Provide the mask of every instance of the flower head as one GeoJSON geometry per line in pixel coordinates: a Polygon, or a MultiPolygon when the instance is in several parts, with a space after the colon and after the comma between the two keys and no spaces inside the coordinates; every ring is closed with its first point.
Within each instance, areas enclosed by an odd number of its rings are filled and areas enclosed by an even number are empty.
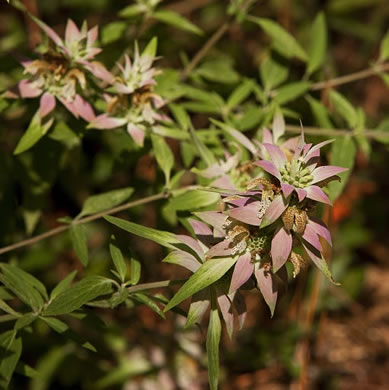
{"type": "Polygon", "coordinates": [[[304,136],[303,132],[293,151],[293,155],[289,157],[276,145],[268,143],[263,144],[270,157],[270,160],[260,160],[255,163],[276,178],[279,182],[284,196],[288,197],[295,191],[297,195],[299,202],[303,201],[306,197],[316,201],[331,204],[330,200],[321,188],[321,185],[326,183],[329,179],[335,179],[336,175],[348,169],[335,166],[325,166],[317,167],[317,163],[320,155],[320,148],[334,141],[333,140],[325,141],[314,146],[304,143],[304,136]]]}

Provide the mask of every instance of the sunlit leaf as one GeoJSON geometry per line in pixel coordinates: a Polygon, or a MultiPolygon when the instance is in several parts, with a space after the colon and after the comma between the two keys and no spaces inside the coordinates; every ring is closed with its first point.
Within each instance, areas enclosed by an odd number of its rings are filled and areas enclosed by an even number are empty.
{"type": "Polygon", "coordinates": [[[308,55],[307,74],[309,75],[316,71],[323,64],[327,51],[327,31],[326,22],[325,18],[324,13],[320,12],[317,16],[314,21],[312,26],[310,47],[308,51],[308,55]]]}
{"type": "Polygon", "coordinates": [[[202,35],[203,33],[201,29],[176,12],[165,10],[161,11],[153,12],[153,17],[158,20],[165,23],[173,26],[179,29],[193,33],[198,35],[202,35]]]}

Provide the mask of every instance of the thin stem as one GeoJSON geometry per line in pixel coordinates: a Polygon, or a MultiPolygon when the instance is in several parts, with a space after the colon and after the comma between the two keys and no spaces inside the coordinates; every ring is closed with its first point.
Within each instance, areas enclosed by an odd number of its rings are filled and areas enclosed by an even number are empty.
{"type": "MultiPolygon", "coordinates": [[[[389,138],[389,132],[385,131],[376,130],[368,129],[359,129],[355,130],[347,129],[334,129],[326,128],[308,127],[304,126],[304,133],[312,135],[333,137],[336,136],[345,136],[349,135],[353,136],[362,135],[368,138],[376,139],[381,138],[389,138]]],[[[301,133],[301,126],[287,125],[285,128],[287,132],[299,134],[301,133]]]]}
{"type": "Polygon", "coordinates": [[[182,80],[185,80],[193,70],[214,45],[221,39],[230,26],[230,22],[226,22],[220,26],[218,30],[217,30],[197,53],[186,67],[183,72],[182,76],[182,80]]]}
{"type": "MultiPolygon", "coordinates": [[[[163,192],[158,194],[154,195],[141,199],[129,202],[122,205],[103,212],[98,213],[73,221],[73,223],[68,225],[63,225],[55,228],[49,231],[36,236],[8,246],[0,248],[0,255],[13,250],[27,246],[35,244],[49,237],[54,236],[63,232],[71,228],[71,226],[83,224],[94,221],[103,217],[107,215],[111,215],[128,209],[155,201],[168,198],[173,192],[163,192]]],[[[193,189],[193,187],[189,185],[188,189],[193,189]]]]}
{"type": "Polygon", "coordinates": [[[311,90],[319,90],[334,87],[348,83],[366,78],[377,75],[380,72],[384,72],[389,70],[389,63],[385,63],[381,64],[376,64],[371,68],[360,71],[328,80],[323,81],[315,83],[311,86],[311,90]]]}

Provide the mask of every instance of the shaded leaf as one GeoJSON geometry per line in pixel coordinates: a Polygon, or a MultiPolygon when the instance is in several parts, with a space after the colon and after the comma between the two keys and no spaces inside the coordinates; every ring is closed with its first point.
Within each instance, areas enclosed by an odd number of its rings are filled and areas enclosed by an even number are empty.
{"type": "Polygon", "coordinates": [[[170,148],[166,142],[162,137],[152,134],[151,137],[153,149],[157,162],[159,166],[162,170],[165,176],[166,186],[169,188],[171,171],[173,167],[174,163],[174,157],[172,152],[170,148]]]}
{"type": "Polygon", "coordinates": [[[201,29],[176,12],[164,10],[162,11],[158,11],[153,13],[153,17],[160,21],[173,26],[179,29],[193,33],[198,35],[202,35],[203,33],[201,29]]]}
{"type": "Polygon", "coordinates": [[[57,285],[52,291],[50,295],[50,302],[54,299],[60,294],[69,288],[69,287],[77,273],[77,271],[75,270],[69,274],[61,281],[57,284],[57,285]]]}
{"type": "Polygon", "coordinates": [[[109,246],[110,254],[114,264],[115,268],[117,271],[119,275],[122,282],[124,282],[126,277],[127,271],[127,267],[121,250],[118,246],[116,240],[114,236],[111,236],[111,241],[109,246]]]}
{"type": "Polygon", "coordinates": [[[338,92],[334,90],[330,90],[329,93],[330,100],[334,109],[348,124],[352,129],[355,128],[358,122],[358,116],[357,112],[351,104],[343,95],[338,92]]]}
{"type": "Polygon", "coordinates": [[[308,56],[307,73],[309,75],[316,71],[323,64],[327,51],[327,29],[325,17],[323,12],[320,12],[315,19],[312,26],[311,35],[311,40],[310,47],[308,52],[308,56]]]}
{"type": "Polygon", "coordinates": [[[311,83],[309,82],[302,81],[298,82],[293,82],[289,84],[283,86],[276,90],[276,94],[274,99],[277,103],[281,105],[294,100],[305,93],[310,89],[311,83]]]}
{"type": "Polygon", "coordinates": [[[72,243],[73,248],[76,254],[85,268],[88,264],[88,251],[87,238],[84,226],[80,224],[78,225],[72,225],[69,231],[72,243]]]}
{"type": "Polygon", "coordinates": [[[0,389],[5,390],[7,389],[22,352],[22,341],[21,337],[16,337],[16,331],[8,331],[3,333],[0,337],[0,389]]]}
{"type": "Polygon", "coordinates": [[[259,68],[262,81],[266,91],[269,91],[283,82],[287,79],[288,75],[288,69],[283,65],[276,61],[276,60],[269,56],[264,59],[261,63],[259,68]]]}
{"type": "Polygon", "coordinates": [[[133,193],[134,189],[130,187],[120,189],[107,192],[102,194],[90,196],[84,203],[82,210],[78,217],[80,217],[108,210],[119,205],[128,199],[133,193]]]}

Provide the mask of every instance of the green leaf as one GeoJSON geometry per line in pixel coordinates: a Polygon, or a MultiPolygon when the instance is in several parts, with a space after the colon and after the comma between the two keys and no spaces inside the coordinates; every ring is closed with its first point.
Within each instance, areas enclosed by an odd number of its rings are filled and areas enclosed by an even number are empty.
{"type": "Polygon", "coordinates": [[[112,281],[104,277],[95,275],[93,276],[89,276],[85,278],[60,294],[51,302],[43,313],[46,316],[51,316],[65,314],[75,311],[85,304],[91,301],[99,296],[108,294],[112,292],[112,281]]]}
{"type": "Polygon", "coordinates": [[[347,182],[352,170],[354,164],[356,152],[356,148],[354,140],[351,135],[346,135],[348,136],[338,137],[332,145],[331,152],[330,164],[347,168],[349,168],[349,170],[339,174],[341,181],[333,181],[328,184],[329,196],[332,202],[334,202],[342,192],[347,182]]]}
{"type": "Polygon", "coordinates": [[[102,29],[101,34],[101,40],[104,45],[106,45],[115,41],[123,37],[125,31],[127,27],[127,23],[119,21],[116,21],[105,25],[102,29]]]}
{"type": "Polygon", "coordinates": [[[280,105],[287,103],[294,100],[305,93],[310,89],[311,83],[309,82],[301,81],[299,82],[293,82],[283,86],[276,90],[276,94],[274,100],[280,105]]]}
{"type": "Polygon", "coordinates": [[[88,264],[88,251],[87,238],[84,226],[80,224],[78,225],[72,225],[70,229],[70,235],[72,243],[73,248],[76,254],[85,268],[88,264]]]}
{"type": "Polygon", "coordinates": [[[330,100],[334,109],[348,124],[352,129],[355,128],[358,122],[358,116],[357,112],[351,104],[343,95],[338,92],[334,90],[330,90],[329,94],[330,100]]]}
{"type": "Polygon", "coordinates": [[[259,68],[260,72],[261,79],[265,89],[268,92],[272,90],[275,87],[279,85],[287,79],[288,75],[288,68],[278,62],[269,56],[264,59],[261,63],[259,68]]]}
{"type": "Polygon", "coordinates": [[[32,323],[37,319],[37,315],[34,313],[28,313],[17,319],[14,326],[14,330],[17,331],[18,331],[23,328],[30,325],[32,323]]]}
{"type": "Polygon", "coordinates": [[[312,26],[311,35],[311,42],[308,54],[307,74],[309,75],[316,71],[323,64],[327,51],[327,29],[326,22],[324,14],[320,12],[315,19],[312,26]]]}
{"type": "Polygon", "coordinates": [[[224,258],[213,258],[202,264],[199,268],[185,283],[178,291],[169,302],[164,311],[167,311],[180,303],[184,300],[193,295],[202,289],[207,287],[221,278],[236,262],[238,257],[230,258],[232,257],[224,258]]]}
{"type": "Polygon", "coordinates": [[[51,126],[54,120],[53,118],[49,120],[45,125],[41,123],[40,111],[38,110],[32,119],[28,128],[22,137],[19,141],[14,151],[15,155],[25,152],[38,142],[47,132],[51,126]]]}
{"type": "Polygon", "coordinates": [[[157,50],[158,41],[157,37],[153,37],[149,42],[145,48],[142,53],[142,55],[146,55],[153,58],[156,56],[157,50]]]}
{"type": "Polygon", "coordinates": [[[139,4],[134,4],[136,5],[131,5],[124,8],[119,12],[119,16],[125,18],[131,18],[136,16],[140,14],[145,12],[145,8],[143,7],[139,4]]]}
{"type": "Polygon", "coordinates": [[[175,118],[180,126],[183,130],[188,131],[189,127],[191,123],[190,119],[187,113],[183,107],[182,106],[177,104],[171,103],[170,105],[169,103],[169,108],[172,112],[175,118]]]}
{"type": "Polygon", "coordinates": [[[140,225],[118,218],[110,216],[104,217],[107,221],[120,228],[138,236],[151,240],[161,245],[170,248],[175,249],[177,248],[171,244],[177,244],[181,243],[177,239],[173,233],[158,230],[147,227],[140,225]]]}
{"type": "Polygon", "coordinates": [[[43,296],[47,300],[47,293],[43,284],[31,275],[17,267],[2,263],[0,267],[2,271],[0,275],[0,281],[20,299],[25,303],[31,307],[34,311],[38,311],[43,306],[44,302],[43,296]]]}
{"type": "Polygon", "coordinates": [[[0,337],[0,389],[3,390],[7,389],[14,371],[20,358],[22,350],[22,341],[21,337],[16,337],[16,331],[8,331],[3,333],[0,337]]]}
{"type": "Polygon", "coordinates": [[[221,336],[221,322],[215,301],[212,304],[207,335],[206,345],[208,361],[208,373],[210,389],[213,390],[217,390],[218,386],[219,376],[219,347],[221,336]]]}
{"type": "Polygon", "coordinates": [[[179,29],[193,33],[198,35],[202,35],[203,31],[198,27],[176,12],[164,10],[165,11],[160,11],[154,12],[152,16],[158,20],[162,22],[173,26],[179,29]]]}
{"type": "Polygon", "coordinates": [[[136,285],[139,282],[141,274],[141,265],[140,261],[134,258],[131,258],[130,263],[130,277],[129,281],[132,285],[136,285]]]}
{"type": "Polygon", "coordinates": [[[232,64],[228,61],[222,61],[219,59],[204,61],[200,66],[196,68],[192,75],[196,76],[200,76],[205,79],[209,81],[226,84],[233,84],[239,82],[240,76],[233,68],[232,64]]]}
{"type": "Polygon", "coordinates": [[[388,30],[381,42],[380,49],[380,54],[379,59],[382,61],[384,61],[388,59],[389,57],[389,30],[388,30]]]}
{"type": "Polygon", "coordinates": [[[13,315],[17,317],[21,316],[21,314],[17,312],[11,307],[2,299],[0,297],[0,310],[2,310],[7,313],[13,315]]]}
{"type": "Polygon", "coordinates": [[[39,376],[39,373],[33,368],[27,364],[23,363],[24,362],[19,361],[15,369],[15,372],[26,377],[31,378],[35,378],[39,376]]]}
{"type": "Polygon", "coordinates": [[[197,323],[200,323],[201,320],[209,306],[211,298],[209,289],[204,289],[196,293],[192,298],[192,302],[191,302],[185,325],[185,328],[188,328],[192,326],[197,323]]]}
{"type": "Polygon", "coordinates": [[[116,240],[114,236],[113,237],[112,235],[111,240],[109,247],[110,253],[115,267],[119,275],[122,282],[124,282],[126,277],[127,272],[127,268],[122,252],[118,246],[116,240]]]}
{"type": "Polygon", "coordinates": [[[43,316],[39,318],[49,325],[50,329],[51,328],[58,333],[62,334],[62,333],[66,332],[69,328],[69,326],[67,324],[60,320],[56,318],[52,317],[43,317],[43,316]]]}
{"type": "Polygon", "coordinates": [[[234,89],[234,90],[229,97],[227,101],[227,106],[228,110],[230,110],[234,108],[243,102],[251,93],[253,89],[253,81],[249,79],[245,79],[238,87],[234,89]]]}
{"type": "Polygon", "coordinates": [[[198,136],[196,132],[193,128],[194,127],[190,127],[190,132],[192,140],[192,141],[198,152],[203,161],[205,162],[208,167],[217,162],[216,161],[215,157],[213,154],[206,146],[198,136]]]}
{"type": "Polygon", "coordinates": [[[206,191],[196,190],[192,190],[184,193],[175,197],[170,199],[170,205],[175,211],[193,210],[209,206],[214,204],[220,200],[220,196],[219,194],[206,191]]]}
{"type": "Polygon", "coordinates": [[[69,288],[69,287],[77,273],[77,271],[75,270],[69,274],[61,281],[60,281],[57,285],[52,291],[50,295],[50,302],[53,300],[60,294],[69,288]]]}
{"type": "Polygon", "coordinates": [[[326,106],[319,101],[313,98],[309,95],[307,95],[306,98],[309,104],[314,117],[318,125],[323,128],[333,128],[333,124],[332,123],[327,109],[326,106]]]}
{"type": "Polygon", "coordinates": [[[296,57],[303,61],[307,61],[308,58],[306,53],[294,37],[282,27],[282,26],[270,19],[253,17],[252,16],[248,19],[262,27],[265,32],[272,38],[272,42],[274,50],[280,54],[288,58],[296,57]]]}
{"type": "Polygon", "coordinates": [[[137,301],[142,304],[144,304],[163,318],[165,319],[165,314],[155,302],[155,301],[151,299],[148,295],[141,293],[134,293],[136,294],[131,294],[131,298],[137,301]]]}
{"type": "Polygon", "coordinates": [[[157,162],[159,166],[162,170],[165,176],[165,181],[166,185],[169,189],[171,171],[173,167],[174,163],[174,157],[172,152],[170,148],[166,142],[162,137],[152,134],[151,137],[153,149],[157,162]]]}
{"type": "Polygon", "coordinates": [[[100,212],[108,210],[119,205],[128,199],[134,193],[134,189],[130,187],[120,189],[107,192],[102,194],[90,196],[85,202],[83,206],[82,210],[78,217],[82,217],[90,214],[94,214],[100,212]]]}

